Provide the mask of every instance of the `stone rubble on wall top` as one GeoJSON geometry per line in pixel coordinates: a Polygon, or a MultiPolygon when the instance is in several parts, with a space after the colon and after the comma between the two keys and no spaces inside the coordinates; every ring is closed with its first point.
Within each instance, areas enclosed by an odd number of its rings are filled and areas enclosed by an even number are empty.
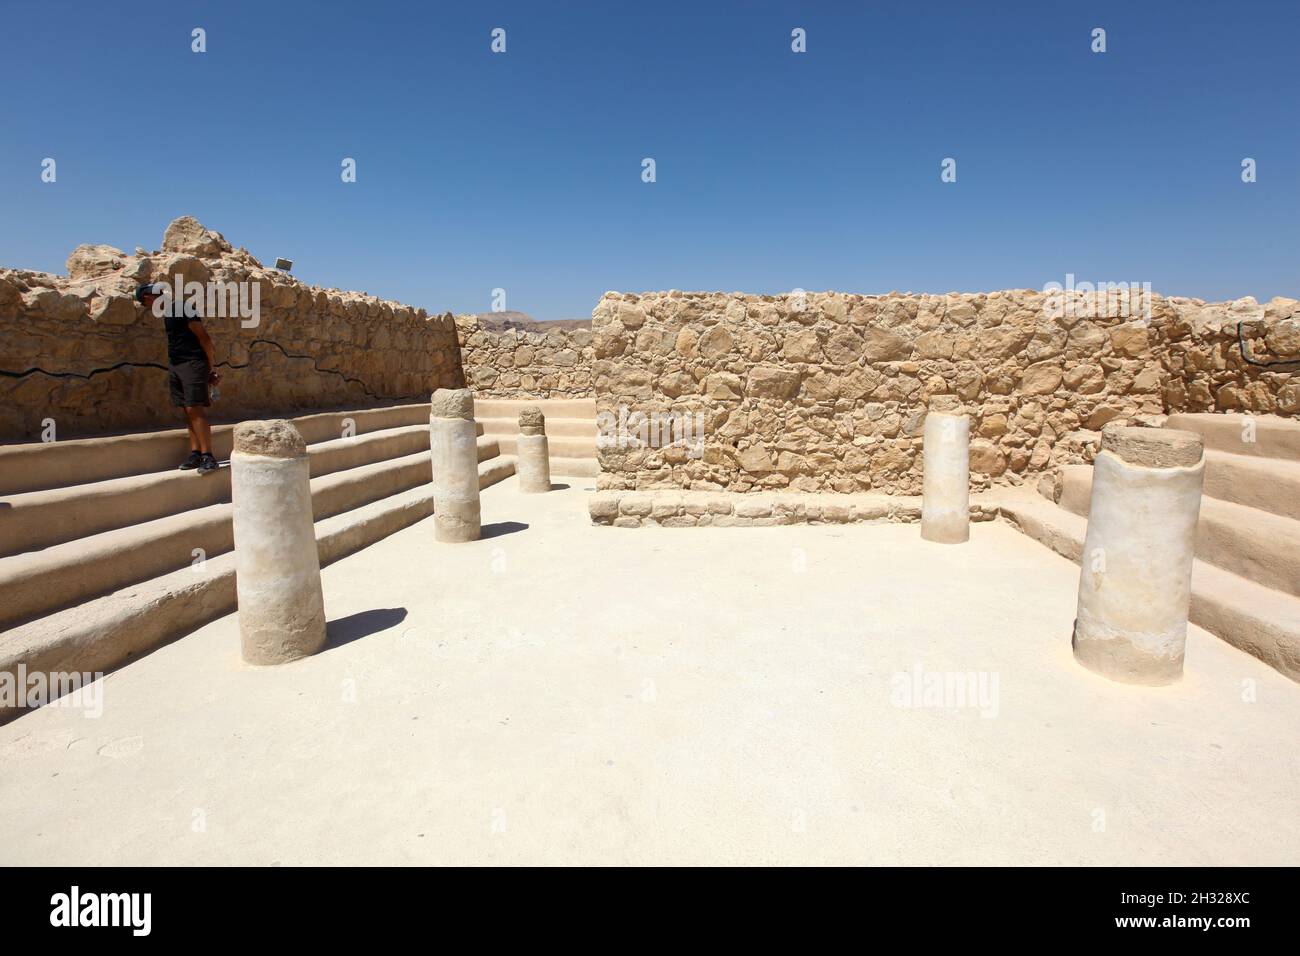
{"type": "Polygon", "coordinates": [[[0,380],[0,441],[38,437],[43,419],[53,418],[63,436],[171,424],[175,414],[165,399],[165,339],[134,296],[138,284],[181,276],[187,281],[249,283],[257,288],[259,312],[257,325],[243,325],[244,316],[209,316],[218,362],[230,365],[214,415],[220,420],[388,401],[423,401],[439,385],[464,385],[454,318],[365,293],[308,285],[291,275],[269,268],[189,216],[169,224],[161,250],[137,248],[130,255],[110,245],[84,244],[71,251],[67,277],[29,270],[0,269],[0,368],[36,372],[0,380]]]}
{"type": "MultiPolygon", "coordinates": [[[[454,329],[454,318],[450,312],[431,316],[426,310],[361,292],[306,284],[291,275],[265,267],[243,248],[235,249],[219,233],[207,229],[190,216],[179,217],[167,227],[161,249],[150,252],[138,247],[133,255],[105,244],[83,244],[75,248],[67,260],[68,277],[28,270],[0,269],[0,306],[4,303],[8,289],[24,293],[47,289],[73,294],[85,302],[89,314],[93,298],[115,295],[133,298],[136,286],[146,281],[167,281],[179,273],[188,281],[256,282],[261,286],[262,304],[278,308],[328,307],[332,313],[354,319],[374,319],[386,321],[431,322],[444,329],[454,329]]],[[[73,320],[77,315],[69,307],[52,311],[51,315],[73,320]]]]}

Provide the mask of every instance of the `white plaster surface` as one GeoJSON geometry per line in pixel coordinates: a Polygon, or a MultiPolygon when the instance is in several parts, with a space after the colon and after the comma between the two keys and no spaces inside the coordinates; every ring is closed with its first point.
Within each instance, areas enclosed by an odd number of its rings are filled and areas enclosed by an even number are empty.
{"type": "Polygon", "coordinates": [[[1192,626],[1183,681],[1161,689],[1113,683],[1075,664],[1070,647],[1079,568],[1000,522],[974,525],[966,548],[920,541],[914,524],[617,530],[589,525],[584,479],[548,495],[522,495],[513,478],[483,491],[484,539],[466,544],[438,544],[424,521],[322,570],[332,644],[316,656],[271,669],[242,665],[236,617],[225,617],[105,678],[103,717],[47,707],[0,727],[0,864],[361,864],[402,863],[1299,864],[1300,688],[1269,667],[1192,626]],[[921,667],[924,673],[980,671],[999,676],[996,717],[967,708],[900,707],[891,702],[891,675],[921,667]]]}

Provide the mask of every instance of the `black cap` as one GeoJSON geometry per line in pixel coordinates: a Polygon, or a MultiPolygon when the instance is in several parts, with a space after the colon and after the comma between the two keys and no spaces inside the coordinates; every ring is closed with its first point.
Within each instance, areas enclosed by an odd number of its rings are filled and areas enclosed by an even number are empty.
{"type": "Polygon", "coordinates": [[[163,295],[165,291],[165,287],[160,284],[150,283],[146,283],[139,286],[136,291],[135,296],[137,302],[143,302],[145,295],[152,295],[159,296],[163,295]]]}

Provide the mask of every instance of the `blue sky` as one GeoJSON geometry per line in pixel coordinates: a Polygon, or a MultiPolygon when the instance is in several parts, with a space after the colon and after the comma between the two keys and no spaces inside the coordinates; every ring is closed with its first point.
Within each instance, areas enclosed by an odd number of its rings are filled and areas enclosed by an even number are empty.
{"type": "Polygon", "coordinates": [[[488,311],[494,287],[506,289],[506,305],[544,319],[587,316],[605,289],[980,291],[1066,281],[1148,281],[1160,292],[1213,299],[1300,293],[1300,2],[1260,2],[980,2],[488,3],[166,2],[5,3],[0,72],[8,107],[0,140],[0,265],[58,271],[80,241],[155,248],[169,219],[190,213],[266,261],[285,255],[305,281],[366,291],[435,310],[488,311]],[[208,53],[190,52],[192,27],[207,29],[208,53]],[[808,53],[790,52],[792,28],[806,28],[808,53]],[[42,158],[57,159],[58,182],[40,182],[42,158]],[[489,52],[492,28],[506,29],[507,53],[489,52]],[[1090,52],[1092,28],[1107,29],[1107,53],[1090,52]],[[340,182],[342,158],[356,158],[357,183],[340,182]],[[1257,160],[1258,182],[1241,183],[1242,158],[1257,160]],[[939,181],[943,158],[957,159],[957,182],[939,181]],[[656,159],[657,183],[641,182],[642,158],[656,159]]]}

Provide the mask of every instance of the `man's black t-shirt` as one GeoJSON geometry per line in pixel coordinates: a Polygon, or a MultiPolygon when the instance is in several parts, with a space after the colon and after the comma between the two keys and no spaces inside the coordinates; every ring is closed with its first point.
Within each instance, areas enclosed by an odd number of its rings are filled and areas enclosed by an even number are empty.
{"type": "Polygon", "coordinates": [[[202,320],[193,307],[187,310],[182,303],[175,303],[167,310],[169,314],[164,315],[164,322],[168,345],[168,359],[170,364],[176,365],[196,360],[207,361],[206,355],[197,337],[189,327],[189,322],[202,320]],[[191,313],[187,317],[186,310],[191,313]]]}

